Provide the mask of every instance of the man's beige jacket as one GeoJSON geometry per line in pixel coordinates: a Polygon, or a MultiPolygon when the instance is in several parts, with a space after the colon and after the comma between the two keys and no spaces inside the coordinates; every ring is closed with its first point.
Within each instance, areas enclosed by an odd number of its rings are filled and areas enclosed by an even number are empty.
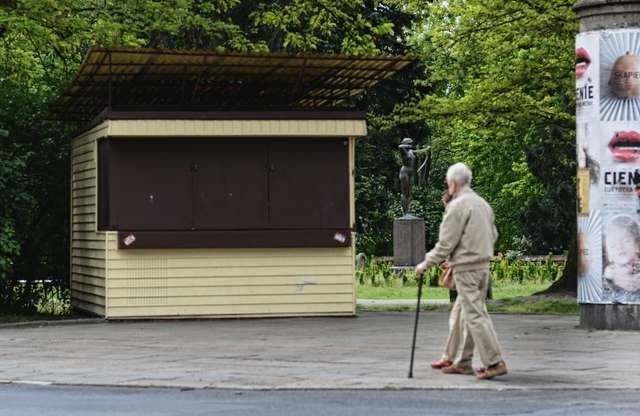
{"type": "Polygon", "coordinates": [[[488,268],[494,252],[494,245],[497,235],[492,208],[485,200],[468,187],[465,187],[453,198],[447,206],[444,217],[440,226],[439,239],[434,248],[425,255],[427,268],[442,263],[446,258],[455,271],[470,271],[488,268]]]}

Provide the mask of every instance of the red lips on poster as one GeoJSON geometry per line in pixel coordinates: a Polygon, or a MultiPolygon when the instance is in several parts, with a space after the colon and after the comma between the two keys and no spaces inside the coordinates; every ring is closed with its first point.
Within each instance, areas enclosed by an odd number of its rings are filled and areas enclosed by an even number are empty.
{"type": "Polygon", "coordinates": [[[620,131],[615,133],[607,146],[616,160],[622,162],[628,162],[635,161],[640,159],[640,133],[636,131],[620,131]]]}
{"type": "Polygon", "coordinates": [[[576,63],[575,72],[577,78],[580,78],[585,74],[589,67],[591,63],[590,55],[587,50],[581,47],[576,50],[576,63]]]}

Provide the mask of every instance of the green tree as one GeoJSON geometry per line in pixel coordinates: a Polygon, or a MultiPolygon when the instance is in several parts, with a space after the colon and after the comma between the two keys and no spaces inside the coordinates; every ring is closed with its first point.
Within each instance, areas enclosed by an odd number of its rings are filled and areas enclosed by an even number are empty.
{"type": "Polygon", "coordinates": [[[270,49],[293,52],[311,52],[338,53],[354,55],[379,54],[381,45],[380,40],[396,34],[394,24],[384,17],[389,11],[382,2],[339,0],[291,0],[289,1],[274,1],[258,4],[257,11],[253,13],[254,23],[262,38],[269,40],[270,49]]]}
{"type": "Polygon", "coordinates": [[[574,34],[577,29],[576,19],[571,9],[573,2],[568,0],[520,1],[506,0],[444,0],[429,2],[416,1],[411,5],[422,13],[422,18],[413,33],[411,43],[427,68],[428,77],[420,82],[431,91],[416,104],[412,103],[401,111],[406,119],[427,119],[433,131],[432,144],[443,155],[435,164],[464,161],[472,167],[475,175],[475,187],[490,200],[496,211],[501,236],[498,247],[502,250],[513,248],[514,241],[525,241],[524,247],[537,252],[561,251],[567,248],[574,216],[574,121],[573,74],[574,34]]]}

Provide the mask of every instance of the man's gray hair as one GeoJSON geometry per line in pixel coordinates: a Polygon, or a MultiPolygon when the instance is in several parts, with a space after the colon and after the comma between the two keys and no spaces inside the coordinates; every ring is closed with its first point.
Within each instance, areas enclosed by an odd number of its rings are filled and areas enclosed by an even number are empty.
{"type": "Polygon", "coordinates": [[[463,163],[457,163],[450,166],[447,171],[446,178],[447,182],[454,182],[460,185],[470,185],[472,178],[472,173],[468,166],[463,163]]]}

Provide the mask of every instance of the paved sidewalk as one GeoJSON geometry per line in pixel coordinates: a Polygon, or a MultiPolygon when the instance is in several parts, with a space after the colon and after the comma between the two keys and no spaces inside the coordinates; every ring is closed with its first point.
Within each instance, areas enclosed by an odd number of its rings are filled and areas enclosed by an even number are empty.
{"type": "Polygon", "coordinates": [[[120,322],[0,329],[0,381],[60,384],[250,389],[510,389],[640,389],[640,332],[587,331],[576,328],[577,317],[493,315],[510,370],[510,375],[490,381],[479,381],[471,376],[445,375],[428,368],[427,362],[438,357],[447,329],[447,313],[425,312],[421,315],[415,379],[406,379],[414,314],[410,312],[369,312],[353,318],[232,319],[226,320],[131,322],[120,322]]]}

